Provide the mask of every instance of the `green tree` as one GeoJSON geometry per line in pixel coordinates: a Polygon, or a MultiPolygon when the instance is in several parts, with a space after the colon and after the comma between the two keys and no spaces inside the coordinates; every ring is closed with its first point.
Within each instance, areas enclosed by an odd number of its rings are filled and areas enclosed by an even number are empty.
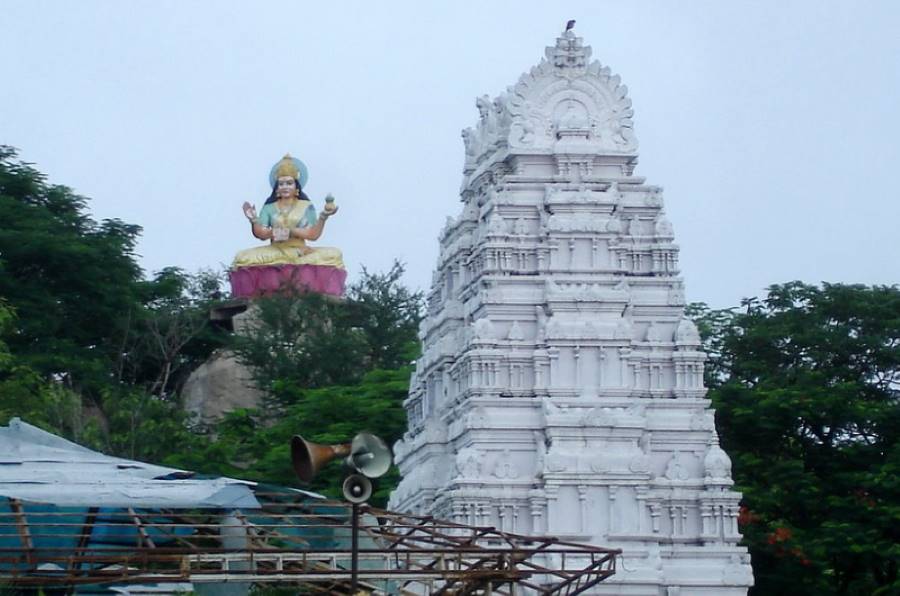
{"type": "Polygon", "coordinates": [[[186,446],[184,417],[173,398],[179,384],[194,365],[204,360],[217,343],[204,323],[215,283],[214,274],[188,275],[176,269],[168,269],[146,281],[133,253],[141,228],[115,220],[94,221],[87,213],[87,201],[64,186],[48,185],[43,174],[18,160],[12,147],[0,147],[0,265],[0,336],[4,341],[0,354],[0,415],[3,419],[14,416],[112,453],[132,457],[161,457],[186,446]]]}
{"type": "Polygon", "coordinates": [[[17,332],[15,313],[0,300],[0,422],[16,416],[26,419],[33,424],[77,438],[81,435],[84,425],[80,397],[57,382],[46,380],[32,369],[18,361],[10,351],[3,338],[14,337],[17,332]]]}
{"type": "Polygon", "coordinates": [[[407,365],[418,352],[417,330],[421,317],[422,294],[409,291],[401,282],[404,267],[396,262],[386,274],[371,273],[364,269],[359,281],[350,287],[346,299],[340,300],[318,294],[301,293],[288,289],[255,301],[249,328],[231,337],[231,347],[252,370],[256,384],[273,398],[273,405],[295,403],[299,395],[295,388],[310,389],[357,384],[369,370],[394,369],[407,365]]]}
{"type": "Polygon", "coordinates": [[[270,296],[256,300],[252,306],[251,318],[246,329],[232,337],[231,346],[242,362],[250,367],[256,384],[273,398],[272,407],[279,403],[289,403],[296,395],[291,388],[300,387],[309,389],[335,385],[353,384],[359,381],[366,371],[362,365],[367,347],[363,333],[355,327],[346,304],[327,296],[310,293],[300,293],[288,289],[270,296]]]}
{"type": "Polygon", "coordinates": [[[402,263],[395,261],[387,273],[371,273],[363,267],[361,278],[348,288],[348,301],[354,326],[362,332],[366,340],[367,351],[365,364],[367,369],[393,369],[407,365],[419,354],[418,326],[421,319],[423,296],[422,292],[412,292],[400,282],[406,268],[402,263]]]}
{"type": "Polygon", "coordinates": [[[209,270],[189,274],[178,268],[170,267],[159,271],[152,280],[140,283],[141,306],[128,317],[122,334],[123,349],[118,362],[118,379],[130,385],[142,387],[151,395],[171,400],[191,372],[210,356],[212,351],[225,344],[225,336],[209,324],[210,309],[220,301],[223,274],[209,270]]]}
{"type": "Polygon", "coordinates": [[[119,335],[122,319],[138,306],[137,285],[142,276],[134,257],[134,249],[140,228],[114,219],[95,222],[86,213],[86,200],[65,187],[47,185],[44,176],[28,165],[17,162],[15,151],[8,147],[0,147],[0,219],[5,223],[0,230],[0,257],[3,273],[0,277],[0,294],[17,313],[18,333],[7,340],[11,350],[21,361],[45,377],[52,376],[74,390],[96,395],[109,380],[111,365],[117,358],[118,343],[109,340],[119,335]]]}
{"type": "Polygon", "coordinates": [[[900,401],[900,288],[828,284],[818,287],[795,282],[770,287],[766,298],[744,300],[742,312],[693,308],[712,358],[708,380],[715,405],[722,444],[734,460],[734,478],[743,495],[742,529],[752,555],[756,583],[753,594],[900,594],[900,401]]]}

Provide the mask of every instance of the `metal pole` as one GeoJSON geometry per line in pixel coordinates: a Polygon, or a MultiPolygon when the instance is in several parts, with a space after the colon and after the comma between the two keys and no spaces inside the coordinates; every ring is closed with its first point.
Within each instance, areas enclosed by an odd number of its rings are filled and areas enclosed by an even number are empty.
{"type": "Polygon", "coordinates": [[[356,595],[358,591],[358,537],[359,515],[359,507],[357,503],[352,503],[352,516],[351,559],[351,594],[356,595]]]}

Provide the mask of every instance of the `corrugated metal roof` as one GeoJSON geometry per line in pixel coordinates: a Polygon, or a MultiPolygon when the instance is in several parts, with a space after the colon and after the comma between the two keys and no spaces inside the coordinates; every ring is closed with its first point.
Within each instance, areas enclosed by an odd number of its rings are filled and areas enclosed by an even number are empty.
{"type": "Polygon", "coordinates": [[[166,508],[226,508],[259,509],[260,505],[251,489],[254,483],[227,478],[203,479],[193,478],[193,472],[108,456],[76,444],[31,425],[14,417],[7,427],[0,427],[0,496],[34,502],[65,506],[166,508]]]}

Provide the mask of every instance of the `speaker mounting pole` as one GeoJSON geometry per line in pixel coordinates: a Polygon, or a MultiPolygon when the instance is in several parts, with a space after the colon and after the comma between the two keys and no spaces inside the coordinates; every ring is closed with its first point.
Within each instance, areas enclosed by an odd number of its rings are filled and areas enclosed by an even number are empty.
{"type": "Polygon", "coordinates": [[[358,591],[358,579],[359,563],[358,559],[359,553],[358,537],[359,523],[359,503],[352,503],[352,526],[351,549],[351,593],[355,596],[358,591]]]}

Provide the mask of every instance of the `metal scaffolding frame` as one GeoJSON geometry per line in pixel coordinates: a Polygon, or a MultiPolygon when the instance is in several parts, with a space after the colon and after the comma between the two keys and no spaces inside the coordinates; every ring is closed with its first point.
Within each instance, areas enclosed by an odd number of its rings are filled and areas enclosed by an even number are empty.
{"type": "MultiPolygon", "coordinates": [[[[251,510],[153,510],[80,508],[76,516],[72,509],[42,510],[11,498],[7,511],[0,510],[0,551],[0,585],[41,587],[133,584],[246,582],[255,584],[301,586],[305,593],[350,594],[351,576],[352,507],[345,502],[298,500],[294,493],[256,491],[263,508],[251,510]]],[[[361,506],[359,512],[359,587],[369,594],[422,594],[447,595],[502,594],[577,595],[615,574],[617,550],[503,532],[491,527],[477,527],[361,506]]]]}

